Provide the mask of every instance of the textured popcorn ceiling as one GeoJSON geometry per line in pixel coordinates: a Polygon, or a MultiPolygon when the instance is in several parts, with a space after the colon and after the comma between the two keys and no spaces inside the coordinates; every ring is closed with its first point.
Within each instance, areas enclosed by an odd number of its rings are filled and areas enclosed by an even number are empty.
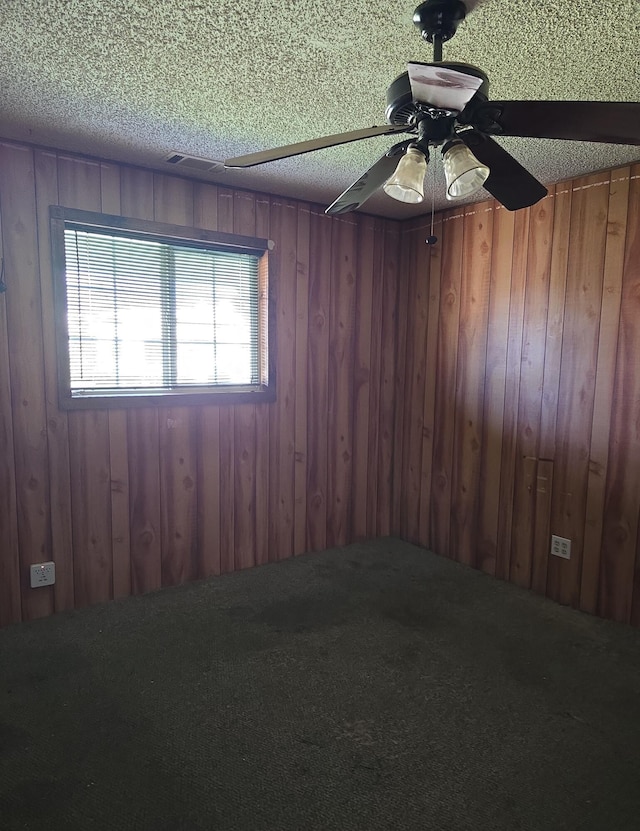
{"type": "MultiPolygon", "coordinates": [[[[129,0],[5,0],[0,5],[0,135],[173,171],[162,159],[172,150],[218,160],[259,149],[383,123],[386,88],[411,60],[431,61],[431,48],[421,40],[411,21],[416,0],[218,0],[129,0]]],[[[640,100],[638,61],[640,3],[630,0],[485,0],[470,13],[454,39],[444,47],[444,58],[477,64],[489,75],[492,99],[640,100]]],[[[206,177],[214,181],[329,203],[398,139],[372,139],[242,171],[219,171],[206,177]]],[[[499,139],[543,183],[638,159],[640,148],[544,140],[499,139]]],[[[431,194],[421,206],[405,206],[381,194],[365,204],[369,212],[404,218],[429,211],[431,194]]],[[[435,170],[435,206],[446,205],[440,165],[435,170]]]]}

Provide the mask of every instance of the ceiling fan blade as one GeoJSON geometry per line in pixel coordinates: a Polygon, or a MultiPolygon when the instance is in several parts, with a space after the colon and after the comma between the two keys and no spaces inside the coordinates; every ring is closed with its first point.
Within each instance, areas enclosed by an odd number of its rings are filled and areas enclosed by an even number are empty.
{"type": "Polygon", "coordinates": [[[403,132],[408,132],[412,129],[404,125],[382,125],[323,137],[236,157],[225,161],[225,167],[232,168],[245,168],[294,156],[325,148],[369,138],[403,132]]]}
{"type": "Polygon", "coordinates": [[[458,137],[463,140],[479,161],[489,167],[490,173],[483,187],[496,198],[503,206],[512,211],[535,204],[548,193],[547,189],[512,156],[491,138],[472,129],[459,132],[458,137]]]}
{"type": "Polygon", "coordinates": [[[490,101],[475,107],[470,121],[483,132],[500,135],[572,140],[634,145],[640,145],[640,103],[622,102],[544,101],[490,101]]]}
{"type": "Polygon", "coordinates": [[[408,72],[413,100],[420,103],[429,104],[433,107],[461,112],[483,83],[481,78],[444,67],[414,62],[408,64],[408,72]]]}
{"type": "Polygon", "coordinates": [[[399,162],[399,158],[412,140],[408,140],[395,145],[371,167],[355,182],[346,189],[326,210],[326,214],[335,215],[350,212],[359,207],[392,176],[399,162]]]}

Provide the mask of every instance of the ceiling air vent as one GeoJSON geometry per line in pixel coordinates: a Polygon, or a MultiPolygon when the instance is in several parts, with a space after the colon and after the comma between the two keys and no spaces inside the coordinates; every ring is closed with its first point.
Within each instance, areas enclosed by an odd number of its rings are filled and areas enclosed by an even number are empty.
{"type": "Polygon", "coordinates": [[[224,163],[220,161],[182,154],[178,153],[174,151],[164,158],[166,162],[175,166],[179,166],[202,172],[208,172],[224,168],[224,163]]]}

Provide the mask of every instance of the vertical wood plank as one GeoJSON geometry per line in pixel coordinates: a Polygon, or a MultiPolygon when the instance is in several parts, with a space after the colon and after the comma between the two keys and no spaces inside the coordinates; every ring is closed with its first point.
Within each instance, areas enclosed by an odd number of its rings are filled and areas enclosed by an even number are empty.
{"type": "Polygon", "coordinates": [[[333,236],[332,255],[329,356],[329,393],[328,397],[329,427],[328,445],[329,449],[327,518],[327,545],[340,547],[348,542],[351,524],[351,499],[353,447],[352,424],[352,412],[353,402],[350,385],[350,378],[352,370],[355,303],[356,292],[355,279],[357,265],[356,260],[356,226],[351,220],[335,219],[336,227],[333,236]]]}
{"type": "Polygon", "coordinates": [[[383,312],[382,307],[383,299],[384,251],[386,235],[386,221],[375,219],[373,229],[372,264],[370,362],[370,372],[368,410],[369,414],[368,437],[368,450],[369,458],[366,515],[366,536],[370,538],[377,536],[378,520],[378,464],[379,454],[381,367],[381,339],[383,312]]]}
{"type": "Polygon", "coordinates": [[[440,324],[438,336],[436,398],[431,517],[433,551],[442,556],[456,556],[450,549],[450,527],[453,449],[456,402],[456,375],[461,279],[462,255],[464,240],[464,215],[458,209],[447,212],[443,218],[442,251],[442,277],[440,301],[440,324]]]}
{"type": "MultiPolygon", "coordinates": [[[[425,354],[425,385],[423,407],[423,417],[419,528],[419,544],[432,548],[432,532],[430,520],[430,511],[433,477],[433,456],[435,429],[435,401],[437,356],[442,256],[442,243],[429,246],[429,278],[427,336],[425,354]]],[[[434,230],[440,241],[442,237],[442,220],[440,216],[434,224],[434,230]]]]}
{"type": "Polygon", "coordinates": [[[407,462],[404,450],[405,436],[409,432],[410,408],[400,404],[407,401],[407,368],[409,364],[409,376],[413,375],[413,334],[416,324],[415,316],[409,312],[409,299],[410,283],[416,280],[415,249],[406,247],[403,243],[403,235],[399,228],[400,249],[397,294],[397,308],[395,332],[394,400],[393,417],[393,452],[391,504],[391,535],[402,536],[404,532],[403,523],[406,524],[406,506],[403,499],[403,480],[407,462]]]}
{"type": "MultiPolygon", "coordinates": [[[[256,446],[255,469],[256,494],[255,499],[255,520],[256,530],[255,553],[256,564],[262,564],[268,562],[269,554],[269,495],[270,479],[269,456],[269,414],[274,404],[261,403],[256,406],[256,446]]],[[[270,203],[268,198],[262,197],[256,197],[256,233],[258,237],[268,239],[270,235],[269,223],[270,219],[270,203]]],[[[275,383],[275,379],[271,378],[269,383],[275,383]]],[[[269,268],[270,275],[269,279],[271,283],[271,268],[269,268]]]]}
{"type": "MultiPolygon", "coordinates": [[[[197,470],[196,419],[194,409],[187,407],[160,407],[158,413],[160,460],[160,480],[162,547],[162,586],[174,585],[194,579],[198,572],[197,533],[197,470]]],[[[188,226],[193,226],[193,184],[188,180],[154,174],[154,220],[188,226]]]]}
{"type": "Polygon", "coordinates": [[[234,407],[234,452],[235,456],[234,475],[234,568],[238,570],[255,565],[255,465],[256,443],[256,417],[254,405],[240,405],[234,407]]]}
{"type": "Polygon", "coordinates": [[[530,209],[530,218],[520,376],[516,447],[512,536],[512,553],[509,576],[510,580],[525,588],[530,588],[532,575],[534,518],[537,491],[535,465],[530,461],[538,458],[540,438],[540,426],[547,318],[554,206],[552,187],[548,195],[530,209]]]}
{"type": "Polygon", "coordinates": [[[103,412],[98,411],[88,411],[80,418],[71,420],[70,464],[73,502],[75,604],[76,608],[106,601],[113,597],[110,497],[109,435],[103,412]],[[101,511],[96,511],[94,506],[99,505],[102,500],[107,502],[101,511]]]}
{"type": "Polygon", "coordinates": [[[640,165],[636,164],[631,171],[632,177],[629,190],[628,219],[625,249],[617,356],[609,450],[609,463],[603,524],[601,577],[598,607],[601,614],[619,621],[639,623],[637,605],[634,611],[634,585],[638,585],[636,562],[640,507],[640,359],[640,180],[640,165]]]}
{"type": "Polygon", "coordinates": [[[537,465],[535,508],[535,518],[531,588],[538,594],[544,594],[546,590],[547,568],[550,546],[550,531],[553,479],[553,462],[549,460],[539,459],[537,465]]]}
{"type": "MultiPolygon", "coordinates": [[[[255,543],[256,539],[255,520],[255,467],[256,445],[256,419],[255,404],[244,404],[233,407],[234,430],[234,566],[237,570],[255,565],[255,543]]],[[[255,198],[251,193],[237,192],[234,195],[234,206],[233,229],[235,233],[254,236],[256,223],[255,208],[255,198]]]]}
{"type": "MultiPolygon", "coordinates": [[[[219,420],[220,476],[220,563],[222,572],[234,571],[235,565],[235,447],[234,406],[225,406],[220,408],[219,420]]],[[[234,195],[233,190],[221,187],[218,192],[218,231],[233,233],[234,195]]]]}
{"type": "Polygon", "coordinates": [[[172,586],[195,579],[198,572],[197,533],[197,497],[196,493],[197,477],[195,413],[188,407],[172,408],[161,407],[159,413],[160,483],[161,511],[162,587],[172,586]]]}
{"type": "Polygon", "coordinates": [[[122,214],[129,217],[147,220],[154,220],[154,174],[150,171],[129,167],[122,167],[121,172],[120,199],[122,214]]]}
{"type": "MultiPolygon", "coordinates": [[[[130,551],[132,591],[137,594],[159,589],[162,584],[162,546],[159,447],[158,409],[154,407],[130,409],[127,413],[127,447],[129,482],[130,551]]],[[[149,220],[154,219],[154,175],[150,172],[124,166],[121,170],[121,209],[124,216],[149,220]]]]}
{"type": "Polygon", "coordinates": [[[296,269],[297,208],[295,203],[287,200],[274,200],[272,204],[271,235],[275,242],[271,260],[277,283],[276,300],[277,373],[276,402],[270,413],[270,474],[271,484],[270,497],[269,536],[270,542],[269,557],[271,561],[287,558],[293,554],[294,492],[295,388],[296,269]]]}
{"type": "Polygon", "coordinates": [[[120,166],[114,163],[109,163],[101,162],[100,167],[101,210],[104,213],[116,215],[120,215],[121,200],[120,199],[120,166]]]}
{"type": "Polygon", "coordinates": [[[219,425],[220,409],[216,406],[205,406],[199,409],[198,436],[197,440],[198,454],[197,468],[198,472],[197,488],[198,492],[198,573],[202,578],[221,573],[220,521],[220,505],[221,501],[220,482],[220,429],[219,425]]]}
{"type": "Polygon", "coordinates": [[[127,424],[127,413],[123,410],[114,410],[109,412],[109,431],[110,477],[112,509],[113,590],[114,599],[131,594],[130,518],[129,513],[130,498],[129,485],[129,462],[127,424]]]}
{"type": "Polygon", "coordinates": [[[602,297],[603,271],[609,191],[609,174],[598,174],[575,181],[572,201],[571,232],[569,251],[557,426],[557,455],[554,470],[554,488],[552,518],[552,533],[572,539],[571,560],[552,557],[549,562],[547,591],[549,596],[565,604],[578,605],[579,599],[589,454],[592,423],[599,322],[602,297]]]}
{"type": "Polygon", "coordinates": [[[553,460],[556,454],[556,428],[560,375],[561,353],[563,331],[571,213],[572,189],[570,184],[560,183],[554,188],[554,218],[551,254],[545,353],[540,421],[540,430],[538,480],[540,501],[536,501],[536,538],[534,542],[532,569],[532,587],[537,593],[545,594],[550,553],[551,511],[553,491],[553,460]],[[540,515],[538,511],[548,511],[548,516],[540,515]]]}
{"type": "Polygon", "coordinates": [[[601,314],[598,338],[598,348],[586,502],[584,544],[580,594],[580,609],[594,614],[597,610],[600,575],[600,560],[611,423],[611,417],[617,354],[629,194],[630,168],[623,168],[613,176],[610,184],[601,314]]]}
{"type": "Polygon", "coordinates": [[[74,583],[71,494],[68,417],[66,412],[59,409],[58,400],[56,346],[56,326],[54,313],[53,280],[51,261],[51,248],[49,206],[59,204],[57,158],[55,152],[35,150],[36,197],[40,278],[40,288],[42,300],[42,325],[44,349],[45,390],[47,423],[47,440],[49,456],[49,481],[51,512],[51,556],[56,565],[56,581],[54,587],[55,611],[64,611],[74,607],[74,583]]]}
{"type": "Polygon", "coordinates": [[[507,354],[501,459],[498,524],[498,542],[496,562],[496,576],[507,580],[510,572],[514,491],[515,487],[515,474],[517,423],[520,389],[520,366],[521,360],[526,271],[529,237],[529,209],[517,211],[514,225],[512,271],[509,313],[507,354]]]}
{"type": "MultiPolygon", "coordinates": [[[[113,597],[113,558],[110,469],[109,428],[108,413],[102,410],[73,411],[69,415],[69,431],[75,594],[75,607],[104,601],[113,597]]],[[[58,166],[58,184],[60,203],[68,207],[97,211],[101,211],[101,173],[99,163],[68,156],[60,156],[58,166]]]]}
{"type": "Polygon", "coordinates": [[[554,187],[554,219],[551,256],[543,386],[540,427],[540,439],[539,454],[541,458],[554,460],[556,453],[556,429],[560,376],[562,342],[564,325],[565,302],[571,220],[572,190],[571,183],[563,182],[554,187]]]}
{"type": "Polygon", "coordinates": [[[34,563],[51,559],[49,468],[46,418],[42,321],[36,211],[34,159],[32,149],[0,143],[0,193],[2,197],[2,246],[3,250],[6,312],[14,447],[14,455],[23,620],[49,615],[54,609],[53,587],[30,588],[29,566],[34,563]]]}
{"type": "Polygon", "coordinates": [[[351,538],[355,540],[364,540],[367,536],[367,503],[369,472],[369,410],[371,367],[371,327],[373,287],[372,283],[375,233],[375,218],[363,216],[359,222],[357,240],[356,308],[355,349],[353,380],[353,504],[351,538]]]}
{"type": "Polygon", "coordinates": [[[401,502],[400,520],[403,537],[416,544],[419,540],[420,504],[422,477],[422,449],[426,364],[426,348],[429,289],[430,248],[426,245],[424,229],[420,226],[416,229],[402,233],[403,249],[410,254],[407,264],[409,269],[407,276],[409,285],[408,304],[407,308],[405,385],[404,396],[399,400],[404,400],[404,426],[402,490],[395,498],[401,502]]]}
{"type": "Polygon", "coordinates": [[[391,533],[392,521],[392,491],[394,458],[395,378],[396,357],[395,353],[396,345],[395,331],[397,323],[397,308],[400,250],[400,233],[398,228],[388,223],[386,229],[384,248],[381,344],[378,449],[377,524],[377,536],[386,536],[391,533]]]}
{"type": "Polygon", "coordinates": [[[159,589],[162,584],[162,528],[160,498],[159,436],[157,410],[133,408],[127,412],[130,513],[131,569],[132,590],[135,595],[159,589]]]}
{"type": "Polygon", "coordinates": [[[392,526],[392,534],[407,539],[410,508],[409,504],[411,490],[410,473],[411,461],[409,457],[413,415],[412,400],[414,376],[415,336],[420,327],[414,307],[417,291],[418,274],[416,232],[411,224],[400,228],[400,271],[398,320],[405,321],[396,327],[396,348],[398,356],[402,352],[402,369],[398,357],[395,378],[395,398],[404,402],[404,406],[396,408],[394,427],[394,446],[398,437],[402,438],[400,445],[396,447],[396,463],[394,467],[392,526]],[[402,382],[399,376],[403,373],[402,382]]]}
{"type": "Polygon", "coordinates": [[[494,211],[487,344],[484,374],[484,401],[479,489],[477,565],[486,573],[495,575],[497,565],[500,482],[505,394],[506,389],[509,316],[515,223],[515,214],[494,203],[494,211]]]}
{"type": "Polygon", "coordinates": [[[312,551],[321,550],[326,547],[327,534],[328,384],[330,283],[332,235],[335,224],[331,218],[314,210],[311,215],[309,288],[308,311],[308,347],[307,430],[308,461],[307,474],[307,548],[312,551]]]}
{"type": "MultiPolygon", "coordinates": [[[[221,497],[220,474],[220,407],[213,405],[206,405],[198,407],[197,428],[197,539],[198,573],[201,578],[221,573],[220,551],[220,513],[221,497]]],[[[214,231],[218,230],[218,186],[195,182],[194,187],[194,223],[195,227],[214,231]]]]}
{"type": "Polygon", "coordinates": [[[305,206],[299,204],[297,224],[296,261],[296,310],[295,333],[295,409],[294,456],[295,460],[294,471],[294,555],[306,551],[307,511],[307,398],[308,318],[310,243],[310,210],[305,206]]]}
{"type": "MultiPolygon", "coordinates": [[[[0,292],[0,536],[3,542],[0,552],[0,627],[20,621],[22,617],[16,483],[16,476],[12,409],[11,404],[11,383],[9,367],[9,348],[6,294],[0,292]]],[[[2,200],[6,198],[0,189],[0,272],[5,280],[2,225],[2,200]]]]}
{"type": "MultiPolygon", "coordinates": [[[[131,592],[131,570],[128,461],[127,428],[126,410],[108,410],[110,467],[112,543],[113,575],[113,598],[128,596],[131,592]]],[[[120,166],[113,164],[102,164],[101,165],[101,207],[104,214],[121,215],[120,197],[120,166]]]]}
{"type": "Polygon", "coordinates": [[[472,566],[476,561],[476,528],[479,503],[478,495],[480,476],[482,425],[484,400],[484,373],[486,358],[488,315],[491,268],[491,240],[493,220],[493,211],[489,203],[484,202],[465,208],[463,239],[463,260],[461,280],[455,393],[456,407],[454,418],[454,448],[452,469],[450,555],[459,561],[472,566]]]}
{"type": "Polygon", "coordinates": [[[194,182],[193,187],[193,217],[194,227],[214,231],[218,230],[218,187],[213,184],[201,182],[194,182]]]}

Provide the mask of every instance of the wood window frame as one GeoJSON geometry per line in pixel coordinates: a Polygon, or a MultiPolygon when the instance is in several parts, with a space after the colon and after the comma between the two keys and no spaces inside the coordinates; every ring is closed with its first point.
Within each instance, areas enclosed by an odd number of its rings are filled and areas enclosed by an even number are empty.
{"type": "Polygon", "coordinates": [[[227,233],[68,208],[50,205],[51,244],[59,406],[65,410],[110,409],[149,406],[172,406],[222,404],[232,405],[275,401],[276,394],[275,315],[275,297],[269,273],[269,251],[274,247],[270,240],[227,233]],[[103,231],[123,232],[130,235],[192,245],[200,243],[225,251],[236,250],[258,254],[258,284],[259,304],[266,326],[266,343],[264,337],[264,326],[259,329],[259,358],[262,374],[266,372],[267,382],[257,385],[206,386],[201,388],[133,392],[72,396],[70,368],[69,335],[67,316],[66,261],[64,234],[68,222],[103,231]]]}

